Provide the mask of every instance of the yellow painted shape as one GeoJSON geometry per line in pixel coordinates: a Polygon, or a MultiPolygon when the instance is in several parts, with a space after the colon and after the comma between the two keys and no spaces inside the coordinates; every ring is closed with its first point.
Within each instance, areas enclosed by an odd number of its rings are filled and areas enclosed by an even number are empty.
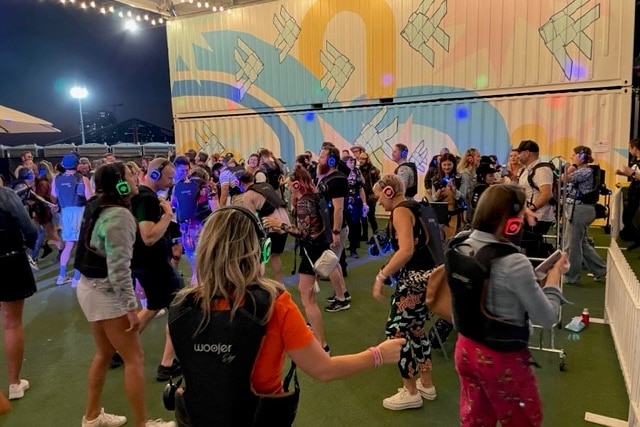
{"type": "MultiPolygon", "coordinates": [[[[299,60],[308,70],[320,80],[326,71],[320,61],[320,51],[325,49],[324,38],[327,25],[338,14],[342,12],[352,12],[360,16],[365,23],[367,46],[366,69],[367,81],[367,98],[373,98],[394,97],[396,85],[396,27],[393,11],[384,0],[317,0],[308,10],[301,23],[301,30],[299,38],[299,60]],[[383,85],[384,77],[389,74],[388,85],[383,85]]],[[[349,34],[344,34],[345,39],[349,39],[349,34]]]]}

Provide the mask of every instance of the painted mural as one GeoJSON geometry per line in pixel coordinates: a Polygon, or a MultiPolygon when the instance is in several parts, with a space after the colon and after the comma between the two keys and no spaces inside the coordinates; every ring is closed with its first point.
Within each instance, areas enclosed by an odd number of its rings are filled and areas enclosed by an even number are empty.
{"type": "Polygon", "coordinates": [[[323,141],[332,141],[341,148],[362,144],[385,170],[392,168],[388,158],[395,142],[409,145],[411,158],[423,172],[429,159],[444,145],[459,154],[471,146],[505,159],[511,147],[524,138],[542,139],[543,156],[567,155],[574,144],[598,145],[599,160],[611,165],[625,161],[630,92],[619,92],[604,105],[590,93],[583,98],[564,92],[583,89],[605,91],[622,87],[630,81],[631,53],[629,32],[633,27],[633,0],[610,2],[595,0],[520,2],[507,0],[290,0],[272,2],[174,21],[167,26],[177,144],[182,148],[198,148],[210,153],[232,151],[243,155],[265,145],[289,162],[306,148],[316,152],[323,141]],[[612,110],[623,116],[610,120],[612,110]]]}

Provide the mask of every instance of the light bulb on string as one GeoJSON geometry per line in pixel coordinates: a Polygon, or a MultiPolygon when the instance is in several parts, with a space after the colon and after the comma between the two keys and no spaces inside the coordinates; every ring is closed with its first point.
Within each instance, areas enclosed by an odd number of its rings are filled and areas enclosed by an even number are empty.
{"type": "Polygon", "coordinates": [[[115,11],[115,10],[114,6],[110,6],[108,10],[109,12],[114,13],[115,11]]]}
{"type": "Polygon", "coordinates": [[[152,19],[151,22],[151,24],[155,26],[156,24],[156,23],[155,19],[152,19]]]}
{"type": "Polygon", "coordinates": [[[159,24],[163,24],[164,22],[163,18],[159,18],[158,22],[159,24]]]}
{"type": "Polygon", "coordinates": [[[149,17],[146,13],[143,18],[145,21],[149,21],[149,17]]]}
{"type": "Polygon", "coordinates": [[[118,11],[118,15],[120,18],[124,18],[124,15],[122,11],[120,11],[119,13],[118,11]]]}
{"type": "Polygon", "coordinates": [[[66,0],[60,0],[60,3],[64,5],[65,3],[66,5],[66,0]]]}
{"type": "Polygon", "coordinates": [[[91,1],[90,4],[90,5],[92,8],[96,8],[96,4],[95,1],[91,1]]]}
{"type": "Polygon", "coordinates": [[[132,16],[132,12],[129,10],[127,13],[127,17],[131,18],[132,16]]]}
{"type": "Polygon", "coordinates": [[[217,7],[215,6],[213,6],[212,9],[213,12],[217,12],[217,7]]]}
{"type": "Polygon", "coordinates": [[[222,12],[224,11],[224,7],[222,6],[221,5],[219,9],[221,13],[222,12]]]}
{"type": "Polygon", "coordinates": [[[87,7],[86,3],[82,2],[80,6],[82,9],[86,9],[87,7]]]}
{"type": "Polygon", "coordinates": [[[135,21],[139,21],[137,22],[141,21],[141,16],[139,15],[137,15],[135,19],[137,20],[135,21]]]}
{"type": "Polygon", "coordinates": [[[197,7],[200,8],[202,7],[202,3],[201,2],[197,2],[197,7]]]}
{"type": "Polygon", "coordinates": [[[106,12],[106,9],[103,7],[100,8],[100,13],[102,14],[106,14],[107,10],[106,12]]]}
{"type": "Polygon", "coordinates": [[[204,3],[204,7],[208,9],[209,8],[209,4],[210,3],[206,2],[204,3]]]}

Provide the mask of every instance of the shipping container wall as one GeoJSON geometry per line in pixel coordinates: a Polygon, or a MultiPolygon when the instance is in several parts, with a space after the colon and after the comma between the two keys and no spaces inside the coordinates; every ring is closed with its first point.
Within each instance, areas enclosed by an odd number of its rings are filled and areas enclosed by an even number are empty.
{"type": "Polygon", "coordinates": [[[180,118],[251,112],[270,112],[295,109],[308,109],[312,104],[333,107],[372,104],[382,98],[393,98],[394,102],[447,97],[463,98],[528,92],[561,91],[584,88],[622,87],[630,84],[635,0],[555,0],[533,1],[497,0],[285,0],[248,6],[171,21],[167,28],[174,117],[180,118]]]}
{"type": "Polygon", "coordinates": [[[532,139],[540,143],[542,159],[560,156],[569,159],[573,146],[586,145],[593,149],[596,161],[607,171],[607,183],[612,186],[616,180],[613,171],[627,162],[628,134],[630,123],[630,89],[613,90],[563,94],[489,98],[482,100],[432,102],[423,104],[376,106],[303,112],[287,112],[199,119],[180,119],[175,121],[176,140],[182,142],[177,148],[178,154],[192,148],[210,153],[234,153],[237,158],[245,158],[262,147],[269,148],[291,165],[296,155],[308,150],[317,153],[323,141],[331,141],[341,149],[348,149],[356,143],[364,146],[375,164],[385,172],[393,172],[395,165],[389,158],[395,143],[404,143],[410,148],[409,160],[416,163],[422,177],[426,171],[428,161],[445,146],[452,152],[461,154],[468,148],[478,148],[482,154],[496,154],[501,162],[505,162],[512,147],[524,139],[532,139]]]}

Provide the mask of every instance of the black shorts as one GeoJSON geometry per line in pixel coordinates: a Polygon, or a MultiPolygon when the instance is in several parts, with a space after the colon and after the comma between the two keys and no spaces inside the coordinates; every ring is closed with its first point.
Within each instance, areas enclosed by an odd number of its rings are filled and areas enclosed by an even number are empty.
{"type": "Polygon", "coordinates": [[[26,254],[24,251],[18,251],[10,255],[4,254],[0,256],[0,271],[3,271],[6,276],[0,282],[0,302],[11,302],[25,299],[33,295],[37,291],[35,279],[26,254]]]}
{"type": "Polygon", "coordinates": [[[278,233],[274,232],[267,235],[271,240],[272,245],[271,248],[271,253],[276,254],[282,254],[284,251],[288,234],[286,233],[278,233]]]}
{"type": "Polygon", "coordinates": [[[317,276],[313,268],[313,263],[315,263],[325,250],[329,249],[329,245],[319,245],[315,244],[311,245],[303,244],[300,248],[300,255],[301,259],[298,271],[299,274],[305,274],[313,276],[317,276]]]}
{"type": "Polygon", "coordinates": [[[178,291],[184,287],[184,282],[178,271],[172,265],[167,262],[162,262],[153,267],[141,268],[132,269],[134,278],[138,280],[145,293],[147,300],[147,308],[150,310],[159,310],[163,308],[168,308],[178,291]]]}

